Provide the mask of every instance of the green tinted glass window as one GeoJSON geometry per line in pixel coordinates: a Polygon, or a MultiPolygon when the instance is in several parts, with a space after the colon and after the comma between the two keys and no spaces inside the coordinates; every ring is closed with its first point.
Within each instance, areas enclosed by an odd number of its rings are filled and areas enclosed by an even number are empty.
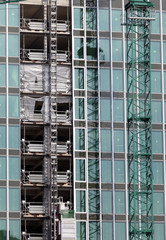
{"type": "MultiPolygon", "coordinates": [[[[156,41],[152,41],[151,44],[151,62],[154,63],[160,63],[161,61],[161,55],[160,46],[160,42],[156,41]]],[[[166,45],[164,46],[164,42],[162,47],[166,47],[166,45]]],[[[164,57],[164,59],[166,63],[166,59],[164,57]]]]}
{"type": "Polygon", "coordinates": [[[0,95],[0,117],[3,118],[6,116],[6,95],[0,95]]]}
{"type": "Polygon", "coordinates": [[[86,210],[86,205],[85,202],[86,204],[85,197],[85,191],[81,190],[76,190],[76,211],[79,212],[85,212],[86,210]]]}
{"type": "Polygon", "coordinates": [[[160,101],[152,101],[152,122],[155,123],[161,123],[162,121],[162,105],[160,101]]]}
{"type": "Polygon", "coordinates": [[[165,240],[165,236],[164,233],[165,235],[164,227],[164,223],[154,223],[154,239],[161,240],[165,240]]]}
{"type": "Polygon", "coordinates": [[[79,240],[86,240],[86,223],[84,222],[78,222],[77,220],[76,225],[76,239],[79,240]]]}
{"type": "Polygon", "coordinates": [[[6,231],[7,229],[6,220],[0,220],[0,239],[3,239],[1,240],[6,239],[6,231]]]}
{"type": "Polygon", "coordinates": [[[6,211],[7,198],[6,197],[6,189],[4,188],[0,188],[0,211],[6,211]]]}
{"type": "Polygon", "coordinates": [[[102,31],[109,31],[109,9],[99,9],[99,30],[102,31]]]}
{"type": "Polygon", "coordinates": [[[98,99],[96,98],[88,98],[87,101],[87,119],[93,121],[98,120],[98,99]]]}
{"type": "Polygon", "coordinates": [[[2,87],[6,86],[6,65],[4,64],[0,64],[0,86],[2,87]]]}
{"type": "Polygon", "coordinates": [[[160,33],[160,13],[159,12],[155,12],[155,21],[151,21],[151,33],[156,33],[154,34],[159,33],[160,33]]]}
{"type": "Polygon", "coordinates": [[[9,239],[10,240],[20,240],[20,220],[9,220],[9,236],[10,234],[9,239]]]}
{"type": "Polygon", "coordinates": [[[8,53],[9,57],[19,57],[19,35],[17,34],[9,34],[8,39],[8,53]]]}
{"type": "Polygon", "coordinates": [[[1,125],[0,128],[0,148],[3,148],[1,149],[6,148],[6,127],[1,125]]]}
{"type": "Polygon", "coordinates": [[[123,70],[119,69],[115,70],[114,68],[113,73],[113,91],[123,91],[123,70]]]}
{"type": "Polygon", "coordinates": [[[89,202],[89,213],[99,213],[100,209],[99,198],[99,191],[97,190],[89,190],[88,198],[89,202]]]}
{"type": "Polygon", "coordinates": [[[83,29],[83,9],[81,8],[74,8],[74,28],[77,29],[83,29]]]}
{"type": "Polygon", "coordinates": [[[97,21],[96,8],[87,8],[86,11],[86,29],[89,30],[96,30],[97,21]]]}
{"type": "Polygon", "coordinates": [[[89,240],[99,240],[100,238],[100,223],[96,221],[92,222],[90,220],[89,225],[89,240]]]}
{"type": "Polygon", "coordinates": [[[152,134],[152,149],[153,153],[162,153],[163,151],[162,136],[162,132],[157,131],[153,131],[152,134]]]}
{"type": "Polygon", "coordinates": [[[163,29],[162,27],[163,31],[163,34],[166,34],[166,12],[162,12],[162,17],[163,29]]]}
{"type": "Polygon", "coordinates": [[[9,26],[13,26],[18,27],[19,25],[19,5],[13,4],[9,4],[8,7],[8,24],[9,26]]]}
{"type": "Polygon", "coordinates": [[[84,89],[84,69],[79,68],[75,68],[74,71],[75,85],[75,89],[84,89]]]}
{"type": "Polygon", "coordinates": [[[77,159],[75,160],[76,166],[76,173],[75,171],[76,178],[75,176],[76,180],[77,181],[85,181],[85,160],[83,159],[77,159]]]}
{"type": "Polygon", "coordinates": [[[164,93],[166,93],[166,72],[164,72],[164,93]]]}
{"type": "Polygon", "coordinates": [[[126,232],[125,223],[123,222],[116,222],[115,225],[115,239],[118,240],[123,240],[121,239],[126,240],[126,232]]]}
{"type": "Polygon", "coordinates": [[[83,129],[75,129],[75,150],[85,150],[85,130],[83,129]]]}
{"type": "Polygon", "coordinates": [[[122,40],[115,39],[117,40],[113,39],[112,42],[112,55],[113,61],[118,61],[116,62],[122,61],[122,52],[123,54],[122,47],[122,40]]]}
{"type": "Polygon", "coordinates": [[[103,121],[111,121],[111,106],[110,99],[105,99],[101,98],[100,103],[100,120],[103,121]]]}
{"type": "Polygon", "coordinates": [[[18,118],[19,116],[19,96],[15,95],[9,95],[9,117],[12,118],[18,118]]]}
{"type": "Polygon", "coordinates": [[[87,60],[97,60],[97,39],[95,38],[87,38],[86,42],[88,43],[86,43],[87,49],[87,60]]]}
{"type": "Polygon", "coordinates": [[[98,135],[98,129],[94,128],[88,128],[88,151],[98,151],[98,142],[99,144],[98,135]]]}
{"type": "Polygon", "coordinates": [[[9,76],[9,87],[19,87],[19,66],[14,64],[9,64],[8,71],[9,71],[8,75],[9,74],[8,78],[9,76]]]}
{"type": "Polygon", "coordinates": [[[107,190],[106,192],[106,190],[102,190],[101,193],[101,197],[102,209],[102,213],[104,214],[108,214],[112,213],[112,192],[107,190]]]}
{"type": "Polygon", "coordinates": [[[74,41],[74,58],[83,59],[84,57],[84,51],[83,42],[83,38],[75,38],[74,41]]]}
{"type": "Polygon", "coordinates": [[[0,178],[1,180],[6,179],[6,157],[0,157],[0,178]]]}
{"type": "Polygon", "coordinates": [[[101,159],[101,182],[104,183],[108,183],[112,182],[112,164],[111,160],[107,160],[101,159]]]}
{"type": "Polygon", "coordinates": [[[114,179],[116,183],[124,183],[125,181],[125,161],[117,160],[115,160],[114,163],[114,179]]]}
{"type": "Polygon", "coordinates": [[[101,151],[104,152],[111,152],[111,130],[109,129],[101,129],[101,140],[100,138],[101,142],[101,151]]]}
{"type": "Polygon", "coordinates": [[[153,161],[153,183],[156,184],[163,184],[163,162],[159,161],[153,161]]]}
{"type": "Polygon", "coordinates": [[[114,133],[114,151],[117,152],[124,152],[124,131],[122,130],[115,130],[114,133]]]}
{"type": "Polygon", "coordinates": [[[20,147],[20,141],[19,143],[20,139],[20,130],[19,126],[9,126],[9,148],[12,149],[19,149],[20,147]]]}
{"type": "Polygon", "coordinates": [[[9,157],[9,179],[12,180],[18,180],[19,182],[20,178],[20,159],[17,157],[9,157]]]}
{"type": "Polygon", "coordinates": [[[7,5],[3,4],[1,6],[0,12],[1,10],[0,19],[0,26],[5,26],[6,24],[6,6],[7,5]]]}
{"type": "Polygon", "coordinates": [[[122,12],[119,10],[112,10],[112,31],[114,31],[118,32],[122,31],[121,20],[121,16],[122,12]]]}
{"type": "Polygon", "coordinates": [[[125,192],[120,191],[116,191],[115,194],[115,210],[116,214],[124,214],[125,212],[125,192]]]}
{"type": "Polygon", "coordinates": [[[87,71],[87,90],[91,91],[99,89],[98,88],[98,76],[97,69],[93,68],[88,68],[87,71]]]}
{"type": "Polygon", "coordinates": [[[99,57],[101,61],[110,61],[110,43],[109,39],[104,39],[100,38],[99,43],[99,57]]]}
{"type": "Polygon", "coordinates": [[[102,224],[102,239],[105,240],[112,240],[112,222],[107,221],[109,222],[103,221],[102,224]]]}
{"type": "Polygon", "coordinates": [[[152,93],[161,93],[161,72],[157,71],[151,71],[151,89],[152,93]]]}
{"type": "Polygon", "coordinates": [[[114,98],[113,103],[113,113],[114,121],[116,122],[120,122],[124,121],[124,111],[123,100],[116,99],[116,101],[114,98]]]}
{"type": "Polygon", "coordinates": [[[98,182],[99,180],[99,160],[97,159],[88,159],[88,181],[91,182],[98,182]]]}
{"type": "Polygon", "coordinates": [[[84,117],[84,98],[75,98],[75,119],[84,119],[85,115],[84,117]]]}
{"type": "Polygon", "coordinates": [[[154,213],[155,215],[159,215],[164,214],[164,197],[163,193],[158,192],[154,192],[153,195],[153,203],[154,209],[153,207],[154,213]]]}
{"type": "Polygon", "coordinates": [[[166,101],[164,101],[164,112],[165,116],[164,114],[165,118],[165,124],[166,122],[166,101]]]}
{"type": "Polygon", "coordinates": [[[110,91],[110,69],[108,69],[100,68],[100,91],[110,91]]]}
{"type": "Polygon", "coordinates": [[[16,188],[9,188],[9,211],[20,211],[20,189],[16,188]]]}
{"type": "Polygon", "coordinates": [[[6,55],[6,38],[5,34],[0,34],[0,44],[1,42],[0,47],[0,56],[5,57],[6,55]]]}

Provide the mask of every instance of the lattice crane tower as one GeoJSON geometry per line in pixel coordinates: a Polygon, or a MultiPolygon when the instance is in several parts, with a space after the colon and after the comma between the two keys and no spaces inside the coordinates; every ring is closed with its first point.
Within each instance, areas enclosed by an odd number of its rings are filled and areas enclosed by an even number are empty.
{"type": "Polygon", "coordinates": [[[126,11],[126,21],[127,43],[127,88],[128,96],[127,100],[128,114],[128,157],[129,179],[129,240],[153,240],[153,185],[152,162],[152,129],[151,106],[151,70],[150,47],[150,23],[154,18],[151,12],[152,3],[146,0],[129,0],[125,7],[126,11]]]}

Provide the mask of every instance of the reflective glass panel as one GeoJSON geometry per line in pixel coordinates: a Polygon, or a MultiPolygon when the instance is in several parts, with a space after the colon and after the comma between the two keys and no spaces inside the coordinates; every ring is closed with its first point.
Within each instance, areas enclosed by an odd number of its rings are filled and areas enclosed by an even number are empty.
{"type": "Polygon", "coordinates": [[[94,128],[88,128],[88,151],[98,151],[98,142],[99,144],[98,139],[98,129],[94,128]]]}
{"type": "Polygon", "coordinates": [[[109,129],[101,129],[101,140],[100,138],[101,142],[101,151],[104,152],[111,152],[111,130],[109,129]]]}
{"type": "Polygon", "coordinates": [[[9,4],[8,7],[8,24],[9,26],[13,26],[18,27],[19,25],[19,5],[13,4],[9,4]]]}
{"type": "Polygon", "coordinates": [[[9,76],[9,83],[8,81],[9,87],[19,87],[19,66],[14,64],[9,64],[9,69],[8,67],[9,73],[8,72],[9,76]]]}
{"type": "Polygon", "coordinates": [[[83,159],[77,159],[75,160],[76,164],[76,174],[75,172],[76,177],[76,181],[85,181],[85,160],[83,159]]]}
{"type": "Polygon", "coordinates": [[[5,34],[0,34],[0,44],[1,42],[0,47],[0,56],[5,57],[6,55],[6,38],[5,34]]]}
{"type": "Polygon", "coordinates": [[[163,193],[159,192],[154,192],[153,195],[153,203],[154,209],[153,207],[154,213],[154,215],[159,215],[164,214],[164,197],[163,193]]]}
{"type": "Polygon", "coordinates": [[[162,17],[163,29],[162,27],[163,31],[163,34],[166,34],[166,12],[162,12],[162,17]]]}
{"type": "Polygon", "coordinates": [[[87,90],[91,91],[93,90],[97,90],[98,88],[98,76],[97,69],[92,68],[88,68],[87,71],[87,90]]]}
{"type": "Polygon", "coordinates": [[[115,99],[113,101],[113,117],[115,122],[120,122],[124,121],[124,111],[123,100],[115,99]]]}
{"type": "Polygon", "coordinates": [[[112,182],[112,164],[111,160],[107,160],[101,159],[101,182],[109,183],[112,182]]]}
{"type": "Polygon", "coordinates": [[[88,159],[88,181],[91,182],[98,182],[99,180],[99,160],[97,159],[88,159]]]}
{"type": "Polygon", "coordinates": [[[161,123],[162,121],[162,103],[159,101],[152,101],[152,123],[161,123]]]}
{"type": "Polygon", "coordinates": [[[0,128],[0,148],[3,148],[1,149],[6,148],[6,127],[1,125],[0,128]]]}
{"type": "Polygon", "coordinates": [[[75,119],[84,119],[85,115],[84,117],[84,98],[75,98],[75,119]]]}
{"type": "Polygon", "coordinates": [[[85,130],[83,129],[75,129],[75,150],[85,150],[85,130]]]}
{"type": "Polygon", "coordinates": [[[121,14],[122,14],[121,10],[112,10],[112,31],[114,31],[118,32],[122,31],[121,20],[121,14]]]}
{"type": "Polygon", "coordinates": [[[12,149],[19,149],[20,147],[20,142],[19,144],[20,138],[20,131],[19,126],[9,126],[9,148],[12,149]]]}
{"type": "Polygon", "coordinates": [[[98,120],[98,99],[96,98],[88,98],[87,101],[87,119],[93,121],[98,120]]]}
{"type": "Polygon", "coordinates": [[[20,189],[16,188],[9,188],[9,211],[20,211],[20,189]]]}
{"type": "Polygon", "coordinates": [[[0,178],[1,180],[6,179],[6,157],[0,157],[0,178]]]}
{"type": "Polygon", "coordinates": [[[9,231],[10,237],[9,235],[9,240],[20,240],[20,221],[18,220],[9,220],[9,231]]]}
{"type": "Polygon", "coordinates": [[[152,149],[153,153],[162,153],[163,151],[162,136],[162,132],[157,131],[153,131],[152,134],[152,149]]]}
{"type": "Polygon", "coordinates": [[[2,87],[6,86],[6,65],[4,64],[0,64],[0,86],[2,87]]]}
{"type": "Polygon", "coordinates": [[[6,220],[4,220],[0,219],[0,239],[4,240],[2,239],[6,240],[6,232],[7,228],[6,224],[6,220]]]}
{"type": "Polygon", "coordinates": [[[19,35],[15,34],[9,34],[8,39],[8,53],[9,57],[19,57],[19,35]]]}
{"type": "Polygon", "coordinates": [[[126,234],[125,223],[123,222],[116,222],[115,225],[115,239],[118,240],[123,240],[121,239],[126,240],[126,234]]]}
{"type": "Polygon", "coordinates": [[[124,214],[125,212],[125,192],[119,191],[120,192],[116,191],[115,194],[115,210],[116,214],[124,214]]]}
{"type": "Polygon", "coordinates": [[[153,183],[156,184],[163,184],[163,162],[159,161],[153,161],[153,183]]]}
{"type": "Polygon", "coordinates": [[[104,214],[108,214],[112,213],[112,192],[107,190],[102,190],[101,193],[101,197],[102,209],[102,213],[104,214]]]}
{"type": "Polygon", "coordinates": [[[85,201],[86,203],[85,198],[85,191],[81,190],[76,190],[76,211],[79,212],[85,212],[86,210],[86,206],[85,201]]]}
{"type": "Polygon", "coordinates": [[[12,118],[18,118],[19,116],[19,96],[15,95],[9,95],[9,117],[12,118]]]}
{"type": "Polygon", "coordinates": [[[164,223],[154,223],[154,239],[161,240],[165,240],[165,238],[164,233],[165,235],[164,227],[164,223]]]}
{"type": "Polygon", "coordinates": [[[0,117],[3,118],[6,116],[6,95],[0,95],[0,117]]]}
{"type": "Polygon", "coordinates": [[[107,221],[109,222],[103,221],[102,224],[102,239],[105,240],[112,240],[112,222],[107,221]]]}
{"type": "MultiPolygon", "coordinates": [[[[151,44],[151,62],[154,63],[160,63],[161,61],[161,55],[160,46],[160,42],[156,41],[152,41],[151,44]]],[[[164,48],[164,44],[163,42],[163,46],[164,48]]],[[[166,59],[165,60],[166,62],[166,59]]]]}
{"type": "Polygon", "coordinates": [[[20,180],[20,159],[17,157],[9,157],[9,179],[12,180],[20,180]]]}
{"type": "Polygon", "coordinates": [[[122,47],[122,40],[114,39],[112,41],[112,55],[113,61],[122,61],[122,52],[123,54],[122,47]]]}
{"type": "Polygon", "coordinates": [[[117,152],[124,152],[124,131],[122,130],[115,130],[114,133],[114,151],[117,152]]]}
{"type": "Polygon", "coordinates": [[[5,26],[6,24],[6,5],[4,4],[2,4],[0,10],[1,14],[0,15],[0,26],[5,26]]]}
{"type": "Polygon", "coordinates": [[[100,68],[100,91],[110,91],[110,69],[108,69],[100,68]]]}
{"type": "Polygon", "coordinates": [[[83,38],[75,38],[74,41],[74,58],[83,59],[84,57],[84,53],[83,42],[83,38]]]}
{"type": "Polygon", "coordinates": [[[97,18],[96,12],[96,8],[87,8],[86,11],[86,29],[89,30],[96,30],[97,18]]]}
{"type": "Polygon", "coordinates": [[[0,188],[0,211],[6,211],[7,198],[6,195],[6,188],[0,188]]]}
{"type": "Polygon", "coordinates": [[[79,68],[75,68],[74,70],[75,84],[75,89],[84,89],[84,69],[79,68]]]}
{"type": "Polygon", "coordinates": [[[114,179],[116,183],[124,183],[125,181],[125,161],[123,160],[124,161],[119,160],[115,160],[114,163],[114,179]]]}
{"type": "Polygon", "coordinates": [[[77,220],[76,225],[76,239],[79,240],[86,240],[86,222],[78,222],[77,220]]]}
{"type": "Polygon", "coordinates": [[[83,9],[81,8],[74,8],[74,28],[77,29],[83,29],[83,9]]]}
{"type": "Polygon", "coordinates": [[[111,106],[110,99],[105,99],[101,98],[100,103],[100,120],[103,121],[110,121],[111,119],[111,106]]]}
{"type": "Polygon", "coordinates": [[[110,61],[110,43],[109,39],[104,39],[100,38],[99,43],[99,57],[101,61],[110,61]]]}
{"type": "Polygon", "coordinates": [[[115,70],[114,68],[113,73],[113,91],[123,91],[123,70],[119,69],[115,70]]]}
{"type": "Polygon", "coordinates": [[[160,33],[160,13],[159,12],[155,12],[155,21],[151,21],[151,33],[156,33],[154,34],[159,33],[160,33]]]}
{"type": "Polygon", "coordinates": [[[87,38],[86,42],[87,41],[86,47],[87,45],[87,60],[97,60],[97,39],[95,38],[87,38]]]}
{"type": "Polygon", "coordinates": [[[151,89],[152,93],[161,93],[161,72],[157,71],[151,71],[151,89]]]}
{"type": "Polygon", "coordinates": [[[89,199],[88,197],[89,203],[89,213],[99,213],[100,209],[99,200],[99,191],[97,190],[89,190],[89,195],[88,193],[89,199]]]}
{"type": "Polygon", "coordinates": [[[99,9],[99,30],[102,31],[109,31],[109,9],[99,9]]]}

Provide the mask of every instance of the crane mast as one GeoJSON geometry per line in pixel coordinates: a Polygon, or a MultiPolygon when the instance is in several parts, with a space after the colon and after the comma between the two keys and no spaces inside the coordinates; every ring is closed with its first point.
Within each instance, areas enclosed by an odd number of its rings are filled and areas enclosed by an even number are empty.
{"type": "Polygon", "coordinates": [[[129,0],[125,7],[126,11],[126,23],[127,45],[127,93],[128,133],[128,165],[129,197],[129,240],[153,240],[153,186],[152,163],[152,128],[151,105],[151,71],[150,48],[150,24],[151,20],[154,20],[150,11],[153,4],[146,0],[129,0]]]}

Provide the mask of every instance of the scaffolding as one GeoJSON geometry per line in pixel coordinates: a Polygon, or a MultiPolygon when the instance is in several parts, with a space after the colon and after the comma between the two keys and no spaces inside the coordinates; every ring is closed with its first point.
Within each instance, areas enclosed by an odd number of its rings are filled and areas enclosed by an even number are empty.
{"type": "Polygon", "coordinates": [[[152,134],[151,111],[151,72],[150,49],[150,21],[154,19],[151,14],[150,9],[153,5],[152,3],[145,0],[131,0],[126,6],[127,52],[127,89],[128,97],[127,101],[128,111],[128,157],[129,179],[129,240],[143,239],[152,240],[153,238],[153,192],[152,159],[152,134]]]}

